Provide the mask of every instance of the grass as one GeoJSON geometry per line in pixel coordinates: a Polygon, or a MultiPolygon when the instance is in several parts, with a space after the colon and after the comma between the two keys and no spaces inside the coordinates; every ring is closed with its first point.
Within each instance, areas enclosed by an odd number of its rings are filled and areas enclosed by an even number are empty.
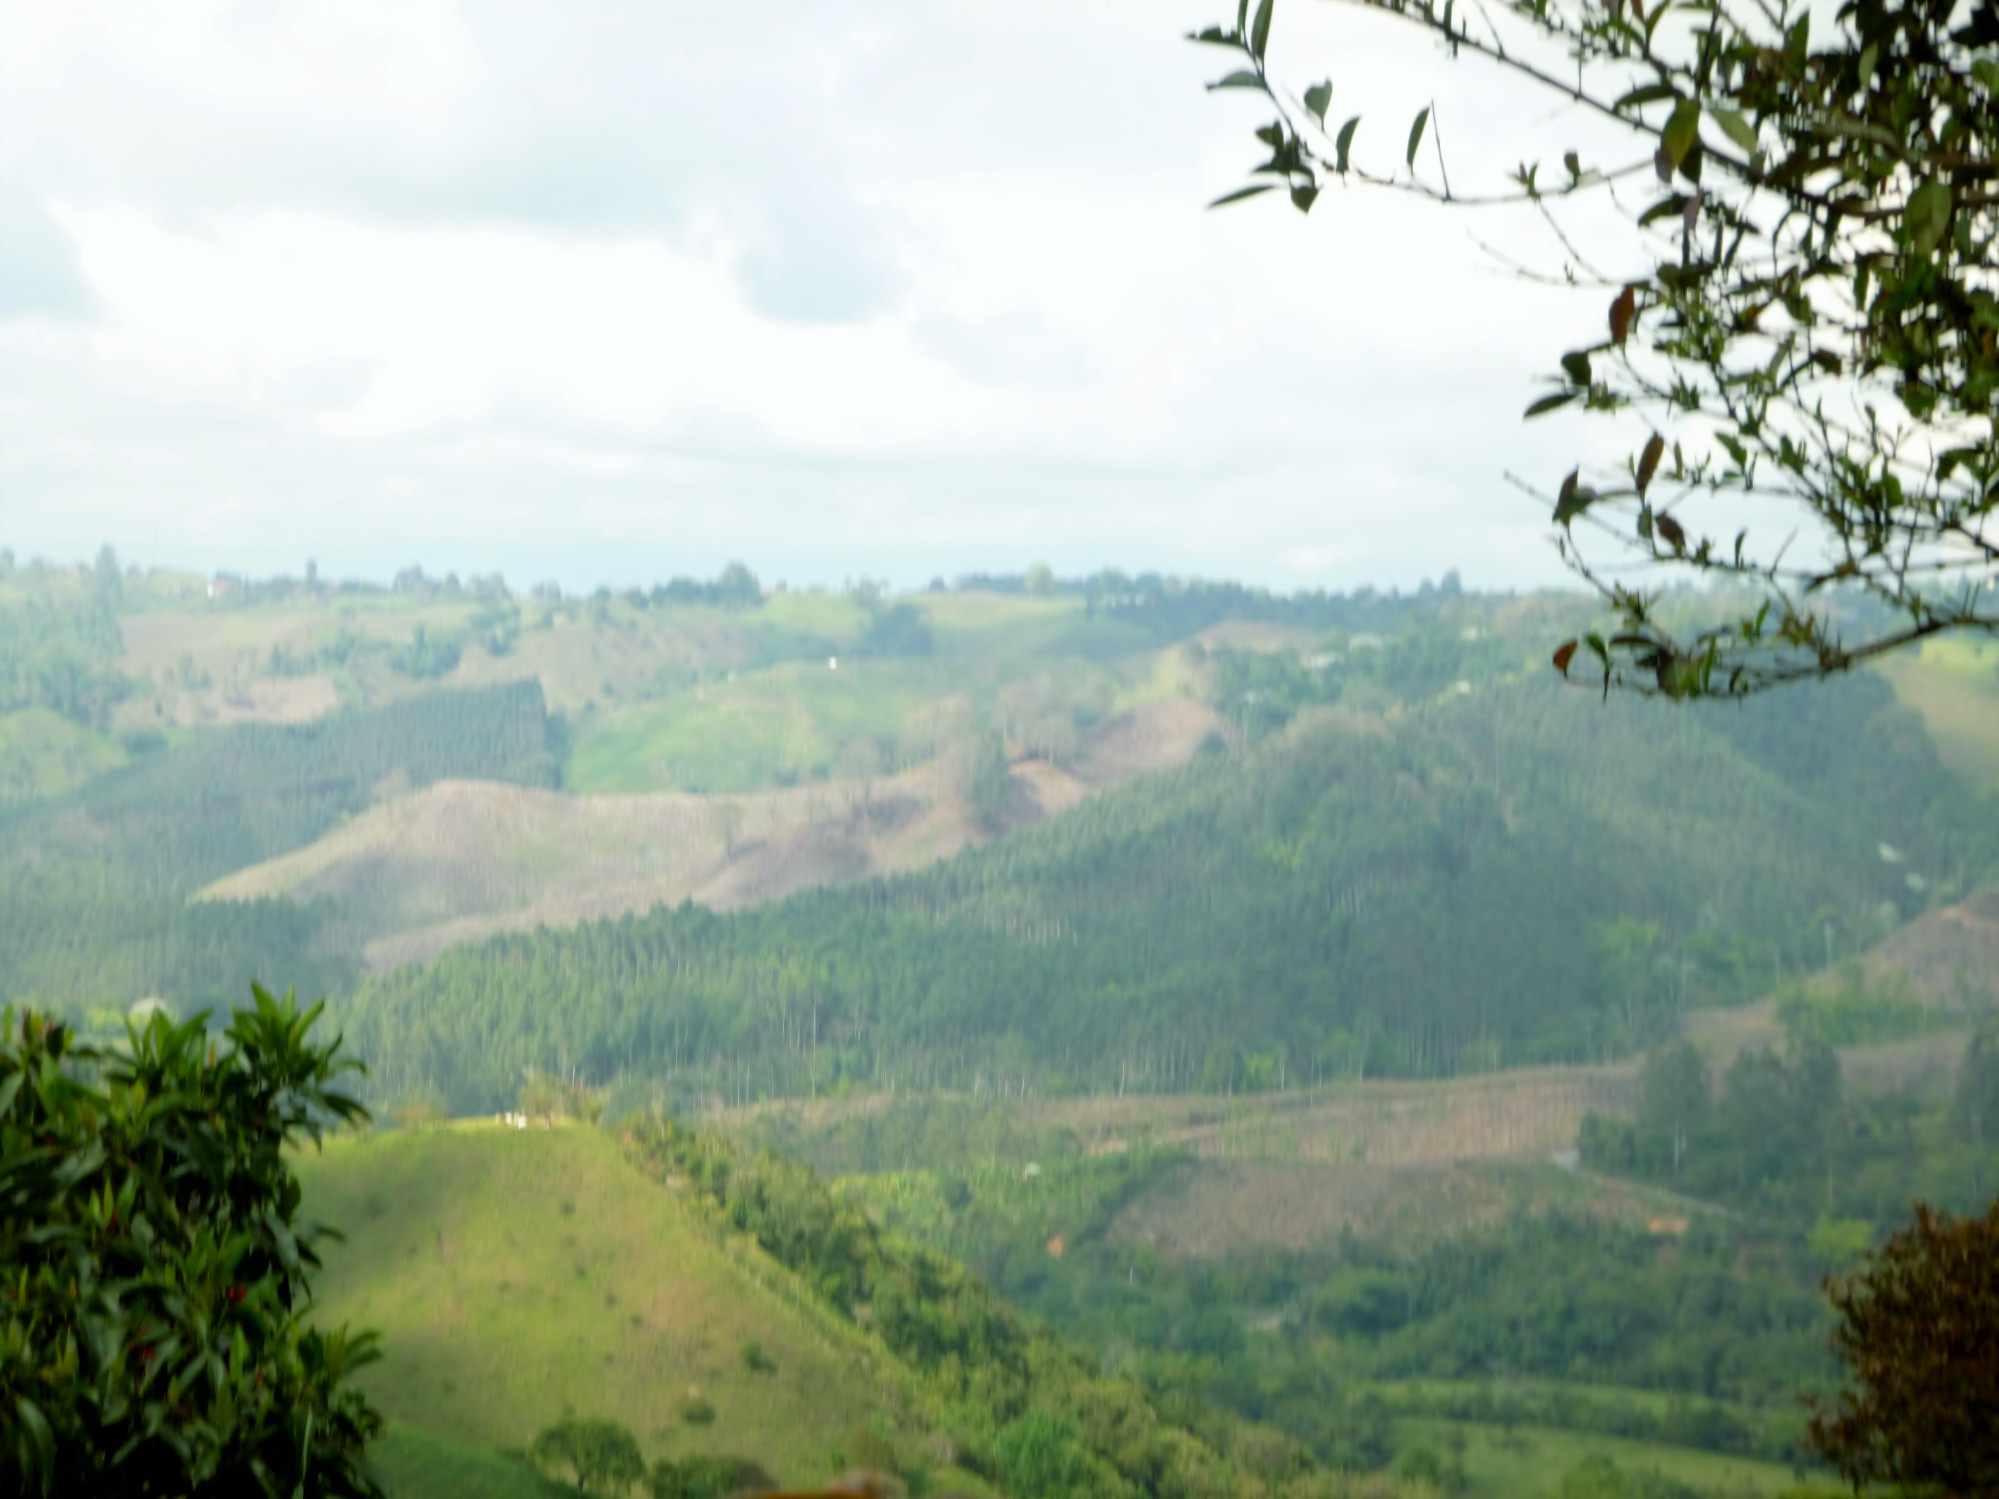
{"type": "Polygon", "coordinates": [[[1935,639],[1885,660],[1879,668],[1894,688],[1898,699],[1921,715],[1944,764],[1982,785],[1999,788],[1999,644],[1979,638],[1935,639]]]}
{"type": "Polygon", "coordinates": [[[578,741],[565,772],[565,786],[576,792],[629,793],[676,789],[710,792],[745,792],[836,773],[842,747],[863,736],[895,743],[912,712],[951,690],[944,673],[928,662],[841,661],[837,671],[822,661],[787,663],[623,708],[593,720],[578,741]]]}
{"type": "Polygon", "coordinates": [[[545,1481],[526,1464],[491,1451],[440,1440],[412,1427],[396,1424],[371,1450],[371,1460],[391,1499],[549,1499],[552,1494],[568,1492],[545,1481]]]}
{"type": "Polygon", "coordinates": [[[114,738],[71,722],[48,709],[33,708],[0,715],[0,807],[14,801],[56,796],[98,774],[121,765],[127,758],[114,738]]]}
{"type": "Polygon", "coordinates": [[[1413,1418],[1400,1423],[1404,1438],[1420,1438],[1443,1454],[1454,1434],[1462,1437],[1466,1479],[1465,1499],[1536,1499],[1559,1492],[1563,1474],[1589,1456],[1606,1456],[1630,1472],[1655,1472],[1711,1495],[1772,1495],[1799,1487],[1793,1470],[1778,1464],[1629,1439],[1526,1426],[1508,1429],[1476,1423],[1413,1418]]]}
{"type": "Polygon", "coordinates": [[[750,1456],[785,1481],[810,1484],[832,1473],[845,1435],[880,1414],[896,1422],[897,1386],[873,1365],[866,1344],[815,1306],[786,1298],[781,1271],[733,1256],[673,1192],[638,1173],[607,1134],[585,1127],[516,1131],[479,1123],[338,1141],[299,1162],[308,1215],[342,1227],[349,1241],[327,1248],[316,1296],[325,1321],[378,1329],[386,1357],[361,1380],[399,1434],[384,1461],[411,1495],[508,1494],[508,1474],[479,1455],[521,1449],[566,1412],[617,1420],[635,1432],[648,1459],[704,1453],[750,1456]],[[713,1423],[691,1426],[680,1414],[695,1399],[713,1405],[713,1423]],[[739,1352],[754,1339],[775,1371],[748,1369],[739,1352]]]}

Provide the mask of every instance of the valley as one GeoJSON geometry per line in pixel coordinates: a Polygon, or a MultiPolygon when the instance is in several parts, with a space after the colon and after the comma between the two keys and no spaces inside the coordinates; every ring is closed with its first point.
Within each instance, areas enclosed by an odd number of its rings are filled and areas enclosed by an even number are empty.
{"type": "MultiPolygon", "coordinates": [[[[904,1487],[1062,1499],[1019,1465],[1031,1430],[1108,1493],[1427,1494],[1537,1499],[1573,1479],[1658,1498],[1784,1492],[1800,1481],[1798,1393],[1828,1380],[1817,1277],[1848,1265],[1916,1189],[1948,1205],[1976,1202],[1989,1152],[1965,1140],[1994,1003],[1999,822],[1972,748],[1991,718],[1974,657],[1938,652],[1783,703],[1684,713],[1560,690],[1537,656],[1579,606],[1561,597],[1300,595],[1113,578],[903,594],[756,592],[728,578],[573,599],[421,577],[377,591],[137,578],[110,618],[65,626],[100,687],[1,714],[0,977],[12,1002],[58,1003],[87,1034],[115,1038],[135,998],[191,1014],[258,976],[326,993],[378,1126],[299,1161],[309,1209],[347,1232],[317,1280],[321,1317],[382,1329],[388,1354],[362,1381],[391,1422],[380,1469],[410,1499],[542,1493],[525,1451],[561,1419],[613,1420],[654,1464],[741,1460],[797,1486],[885,1462],[904,1487]],[[1658,1153],[1669,1075],[1698,1114],[1685,1167],[1658,1153]]],[[[93,619],[72,577],[14,574],[15,607],[93,619]]]]}

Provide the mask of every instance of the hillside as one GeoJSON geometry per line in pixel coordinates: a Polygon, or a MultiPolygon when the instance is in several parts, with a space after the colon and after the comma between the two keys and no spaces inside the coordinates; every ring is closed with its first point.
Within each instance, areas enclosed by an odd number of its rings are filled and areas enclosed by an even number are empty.
{"type": "Polygon", "coordinates": [[[499,1496],[505,1475],[478,1455],[519,1449],[565,1413],[613,1419],[631,1429],[650,1458],[750,1457],[783,1483],[806,1486],[860,1464],[904,1474],[913,1486],[1020,1492],[1050,1459],[1091,1492],[1128,1499],[1146,1492],[1235,1493],[1250,1499],[1326,1499],[1325,1476],[1288,1440],[1247,1429],[1219,1410],[1178,1406],[1170,1416],[1136,1384],[1103,1375],[1089,1358],[1011,1311],[959,1265],[881,1234],[804,1170],[648,1119],[612,1135],[581,1125],[515,1129],[479,1122],[342,1142],[300,1162],[308,1209],[346,1226],[349,1243],[330,1249],[317,1284],[318,1316],[379,1329],[388,1356],[361,1378],[400,1434],[384,1455],[415,1499],[445,1492],[444,1481],[499,1496]]]}
{"type": "Polygon", "coordinates": [[[298,1163],[310,1214],[344,1227],[349,1242],[329,1248],[316,1293],[320,1317],[382,1330],[388,1354],[362,1381],[392,1422],[443,1442],[494,1452],[522,1448],[568,1410],[619,1420],[640,1437],[649,1457],[705,1453],[753,1457],[784,1480],[806,1485],[832,1473],[849,1433],[878,1416],[899,1424],[904,1418],[866,1343],[799,1302],[775,1267],[735,1254],[669,1194],[645,1181],[607,1135],[584,1127],[514,1131],[472,1124],[337,1142],[298,1163]],[[752,1340],[762,1346],[775,1372],[746,1368],[741,1349],[752,1340]],[[692,1423],[682,1414],[697,1397],[714,1408],[712,1423],[692,1423]]]}
{"type": "Polygon", "coordinates": [[[389,1099],[430,1089],[468,1109],[500,1107],[526,1068],[577,1069],[590,1081],[735,1099],[883,1085],[1046,1091],[1260,1091],[1354,1075],[1428,1076],[1625,1055],[1669,1033],[1682,1009],[1768,992],[1781,977],[1818,967],[1820,912],[1839,911],[1849,931],[1889,929],[1913,900],[1905,874],[1986,860],[1994,834],[1880,683],[1863,679],[1737,711],[1697,714],[1587,698],[1535,680],[1382,713],[1316,708],[1241,754],[1216,754],[1085,801],[1072,812],[924,870],[723,916],[683,909],[452,950],[432,965],[363,983],[339,1010],[389,1099]]]}
{"type": "MultiPolygon", "coordinates": [[[[673,793],[638,796],[573,795],[495,783],[443,781],[375,806],[310,845],[219,879],[198,893],[203,901],[328,900],[338,904],[342,940],[377,971],[433,957],[450,946],[502,932],[566,926],[690,901],[719,911],[759,904],[806,889],[922,867],[992,836],[961,795],[945,762],[932,760],[898,774],[726,797],[673,793]]],[[[1115,715],[1087,731],[1060,765],[1036,758],[1014,764],[1000,825],[1019,828],[1069,810],[1094,791],[1189,761],[1204,742],[1231,732],[1212,710],[1188,700],[1163,700],[1115,715]]]]}

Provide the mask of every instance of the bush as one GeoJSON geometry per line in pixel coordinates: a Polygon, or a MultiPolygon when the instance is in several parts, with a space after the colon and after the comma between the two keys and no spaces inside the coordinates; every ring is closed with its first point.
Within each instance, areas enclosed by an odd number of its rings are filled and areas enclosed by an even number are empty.
{"type": "Polygon", "coordinates": [[[0,1017],[0,1278],[10,1290],[0,1307],[0,1491],[12,1494],[307,1493],[345,1499],[381,1494],[364,1465],[364,1450],[383,1422],[348,1377],[375,1358],[372,1336],[308,1327],[319,1230],[296,1219],[301,1195],[290,1153],[329,1125],[366,1118],[364,1109],[334,1086],[355,1064],[307,1040],[321,1006],[300,1012],[291,994],[276,1002],[261,988],[218,1038],[201,1016],[177,1025],[161,1013],[130,1026],[120,1051],[77,1046],[68,1028],[31,1012],[0,1017]]]}
{"type": "Polygon", "coordinates": [[[765,1374],[774,1374],[778,1367],[776,1363],[767,1353],[759,1341],[750,1339],[741,1346],[741,1358],[744,1365],[751,1373],[765,1374]]]}
{"type": "Polygon", "coordinates": [[[681,1420],[689,1425],[704,1426],[712,1424],[716,1418],[717,1413],[713,1404],[702,1395],[690,1394],[679,1402],[677,1410],[681,1420]]]}
{"type": "Polygon", "coordinates": [[[776,1489],[777,1483],[759,1464],[748,1459],[723,1456],[696,1456],[678,1462],[662,1460],[655,1464],[648,1476],[648,1486],[653,1499],[724,1499],[727,1495],[766,1492],[776,1489]]]}

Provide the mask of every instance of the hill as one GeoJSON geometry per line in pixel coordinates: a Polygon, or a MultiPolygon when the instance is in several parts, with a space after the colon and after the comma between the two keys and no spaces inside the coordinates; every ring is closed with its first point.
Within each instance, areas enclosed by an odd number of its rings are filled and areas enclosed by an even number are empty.
{"type": "Polygon", "coordinates": [[[781,1478],[804,1485],[836,1472],[847,1436],[873,1419],[906,1420],[864,1340],[786,1295],[776,1268],[737,1253],[671,1195],[643,1178],[607,1134],[583,1127],[513,1131],[488,1122],[339,1141],[298,1163],[310,1213],[346,1228],[348,1242],[329,1249],[316,1292],[321,1317],[381,1329],[389,1356],[362,1381],[390,1420],[434,1440],[491,1452],[522,1449],[569,1410],[618,1420],[634,1431],[651,1456],[749,1455],[781,1478]],[[753,1341],[763,1349],[772,1372],[747,1368],[741,1350],[753,1341]],[[690,1421],[697,1400],[713,1408],[712,1420],[690,1421]]]}
{"type": "Polygon", "coordinates": [[[920,1090],[1255,1092],[1347,1076],[1426,1076],[1627,1054],[1671,1033],[1679,1012],[1716,999],[1743,1000],[1819,963],[1819,914],[1836,910],[1852,931],[1890,928],[1914,899],[1905,875],[1987,861],[1994,833],[1880,682],[1865,678],[1742,710],[1700,715],[1586,698],[1534,680],[1373,712],[1313,709],[1239,755],[1214,754],[1083,802],[1072,812],[927,869],[722,916],[695,909],[498,940],[362,984],[339,1010],[389,1098],[430,1088],[468,1110],[500,1107],[525,1069],[576,1070],[593,1083],[629,1082],[641,1099],[668,1080],[688,1098],[800,1095],[895,1080],[920,1090]]]}
{"type": "Polygon", "coordinates": [[[613,1136],[584,1126],[512,1129],[482,1122],[340,1142],[300,1164],[309,1210],[347,1225],[350,1242],[330,1250],[316,1287],[319,1316],[379,1328],[388,1354],[362,1381],[404,1437],[384,1454],[421,1499],[426,1481],[501,1493],[499,1470],[480,1470],[477,1453],[519,1449],[565,1413],[613,1419],[633,1430],[649,1457],[749,1456],[782,1481],[807,1485],[859,1464],[904,1473],[915,1487],[1030,1489],[1043,1462],[1113,1499],[1154,1492],[1326,1499],[1325,1478],[1293,1444],[1215,1411],[1185,1408],[1170,1418],[1134,1384],[1100,1374],[1092,1361],[1008,1309],[962,1269],[934,1253],[891,1240],[837,1201],[809,1172],[652,1119],[613,1136]]]}
{"type": "MultiPolygon", "coordinates": [[[[902,773],[724,797],[674,793],[639,796],[572,795],[503,783],[444,781],[376,805],[308,846],[210,883],[196,898],[209,901],[328,900],[339,907],[341,941],[377,971],[434,957],[445,948],[501,932],[565,926],[691,901],[721,911],[759,904],[805,889],[921,867],[988,839],[994,830],[969,807],[949,764],[935,758],[902,773]]],[[[1021,827],[1068,810],[1092,792],[1190,760],[1203,743],[1230,730],[1212,710],[1191,701],[1168,699],[1115,715],[1087,731],[1059,765],[1039,758],[1015,763],[996,827],[1021,827]]]]}

